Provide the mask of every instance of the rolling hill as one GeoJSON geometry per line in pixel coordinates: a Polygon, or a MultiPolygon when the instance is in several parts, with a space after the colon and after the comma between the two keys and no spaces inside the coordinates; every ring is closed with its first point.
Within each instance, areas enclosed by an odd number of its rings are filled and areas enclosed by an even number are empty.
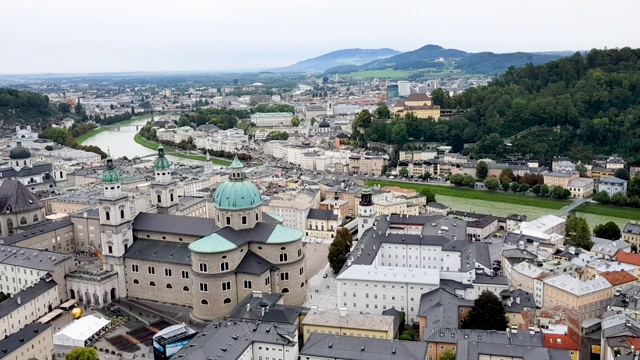
{"type": "Polygon", "coordinates": [[[313,58],[302,61],[286,67],[270,70],[274,72],[323,72],[330,68],[341,66],[356,66],[382,59],[388,58],[402,53],[395,50],[387,48],[381,49],[345,49],[332,52],[313,58]]]}

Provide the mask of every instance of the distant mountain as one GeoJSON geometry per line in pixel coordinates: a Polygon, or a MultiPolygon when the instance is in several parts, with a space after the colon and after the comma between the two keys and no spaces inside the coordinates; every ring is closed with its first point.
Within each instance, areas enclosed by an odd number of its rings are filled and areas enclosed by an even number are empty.
{"type": "Polygon", "coordinates": [[[466,73],[483,74],[491,74],[502,73],[511,66],[521,66],[530,62],[535,65],[558,59],[571,52],[527,53],[520,52],[516,53],[497,54],[489,52],[475,53],[468,53],[464,51],[453,49],[446,49],[437,45],[427,45],[418,49],[387,58],[373,61],[359,66],[338,66],[327,70],[326,74],[343,73],[349,73],[357,71],[392,69],[396,70],[437,69],[444,69],[446,65],[441,59],[453,64],[455,69],[459,69],[466,73]]]}
{"type": "Polygon", "coordinates": [[[391,57],[401,52],[387,48],[382,49],[345,49],[332,52],[313,58],[302,61],[286,67],[271,70],[275,72],[323,72],[330,68],[341,66],[357,66],[377,60],[391,57]]]}

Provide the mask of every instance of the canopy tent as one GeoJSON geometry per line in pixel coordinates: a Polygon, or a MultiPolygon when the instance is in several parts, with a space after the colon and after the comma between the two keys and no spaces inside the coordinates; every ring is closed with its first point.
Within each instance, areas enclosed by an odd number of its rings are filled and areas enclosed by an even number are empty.
{"type": "Polygon", "coordinates": [[[71,299],[59,306],[59,307],[64,310],[68,310],[72,308],[76,304],[76,300],[75,299],[71,299]]]}
{"type": "Polygon", "coordinates": [[[53,338],[54,345],[70,346],[75,347],[85,347],[88,339],[89,341],[93,336],[98,335],[110,325],[111,321],[94,315],[89,315],[74,321],[55,334],[53,338]]]}
{"type": "Polygon", "coordinates": [[[44,316],[37,321],[41,323],[41,324],[45,324],[51,321],[62,314],[63,312],[64,314],[64,310],[60,309],[54,309],[53,311],[44,316]]]}

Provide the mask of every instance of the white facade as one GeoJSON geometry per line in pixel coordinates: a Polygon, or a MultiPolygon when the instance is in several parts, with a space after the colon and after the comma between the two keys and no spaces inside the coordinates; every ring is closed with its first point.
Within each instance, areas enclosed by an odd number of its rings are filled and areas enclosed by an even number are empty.
{"type": "Polygon", "coordinates": [[[618,192],[627,192],[627,181],[613,177],[600,178],[600,182],[598,187],[598,191],[603,191],[607,192],[611,196],[618,192]]]}
{"type": "Polygon", "coordinates": [[[58,294],[58,286],[57,284],[40,295],[28,301],[23,301],[19,298],[25,294],[29,289],[19,292],[6,301],[16,301],[21,305],[9,313],[2,313],[0,320],[0,336],[7,336],[17,332],[26,326],[34,322],[50,312],[54,308],[60,305],[60,300],[58,294]]]}
{"type": "Polygon", "coordinates": [[[285,112],[287,113],[256,113],[251,115],[251,122],[256,124],[256,126],[261,127],[268,127],[278,125],[291,125],[291,121],[294,115],[291,113],[285,112]]]}
{"type": "Polygon", "coordinates": [[[411,94],[411,85],[409,81],[399,81],[397,82],[398,88],[398,92],[399,96],[405,97],[411,94]]]}

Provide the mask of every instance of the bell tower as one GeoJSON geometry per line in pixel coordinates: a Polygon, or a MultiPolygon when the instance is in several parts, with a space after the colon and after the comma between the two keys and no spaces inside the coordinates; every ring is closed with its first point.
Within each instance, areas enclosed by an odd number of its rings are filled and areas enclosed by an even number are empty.
{"type": "Polygon", "coordinates": [[[118,272],[118,289],[117,298],[126,297],[126,293],[124,261],[124,255],[133,241],[132,228],[132,217],[129,197],[122,193],[120,176],[115,169],[113,160],[110,155],[107,158],[107,166],[102,176],[103,196],[98,199],[100,222],[100,247],[93,243],[89,245],[90,248],[101,249],[97,254],[103,263],[104,267],[108,270],[112,270],[118,272]]]}
{"type": "Polygon", "coordinates": [[[158,149],[158,157],[154,163],[154,170],[155,180],[151,185],[151,190],[153,199],[153,203],[157,206],[158,213],[169,214],[175,212],[178,204],[177,185],[177,181],[172,179],[171,168],[171,164],[165,156],[163,145],[159,145],[158,149]]]}
{"type": "Polygon", "coordinates": [[[371,188],[365,187],[361,192],[361,198],[359,204],[358,211],[359,213],[357,221],[358,223],[358,240],[365,231],[373,226],[375,219],[374,206],[372,198],[372,193],[371,188]]]}

